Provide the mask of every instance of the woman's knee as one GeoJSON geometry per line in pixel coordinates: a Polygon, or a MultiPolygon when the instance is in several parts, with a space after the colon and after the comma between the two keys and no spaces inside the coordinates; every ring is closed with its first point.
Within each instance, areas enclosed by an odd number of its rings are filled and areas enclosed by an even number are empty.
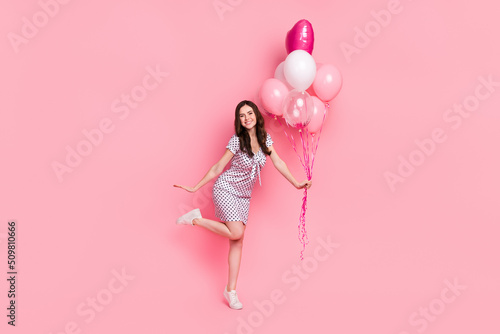
{"type": "Polygon", "coordinates": [[[233,224],[232,225],[230,229],[230,234],[229,239],[232,240],[242,240],[244,236],[244,231],[245,227],[243,223],[241,222],[240,221],[241,225],[233,224]]]}
{"type": "Polygon", "coordinates": [[[234,241],[241,240],[243,239],[244,235],[244,231],[242,230],[235,230],[237,231],[232,231],[230,236],[229,239],[234,241]]]}

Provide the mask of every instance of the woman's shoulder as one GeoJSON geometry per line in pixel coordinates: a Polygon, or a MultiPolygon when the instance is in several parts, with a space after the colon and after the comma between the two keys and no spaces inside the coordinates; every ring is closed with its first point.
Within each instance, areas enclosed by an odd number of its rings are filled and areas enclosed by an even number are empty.
{"type": "Polygon", "coordinates": [[[230,138],[229,141],[233,142],[236,141],[234,142],[239,142],[239,136],[237,134],[233,134],[230,138]]]}
{"type": "Polygon", "coordinates": [[[270,132],[267,132],[266,141],[266,146],[268,147],[272,145],[273,143],[273,141],[270,134],[268,133],[270,132]]]}
{"type": "Polygon", "coordinates": [[[233,134],[229,140],[228,145],[225,147],[227,148],[234,154],[236,154],[239,150],[240,145],[239,138],[236,134],[233,134]]]}

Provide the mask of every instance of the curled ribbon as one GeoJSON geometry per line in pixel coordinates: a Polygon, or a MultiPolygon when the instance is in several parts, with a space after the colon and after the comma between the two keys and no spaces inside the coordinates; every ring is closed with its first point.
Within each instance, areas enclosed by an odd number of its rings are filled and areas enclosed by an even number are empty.
{"type": "MultiPolygon", "coordinates": [[[[295,143],[295,139],[291,133],[289,135],[284,126],[283,129],[285,134],[303,167],[308,180],[312,180],[312,171],[321,133],[327,110],[331,106],[326,102],[322,123],[315,142],[316,135],[312,133],[310,137],[307,128],[297,130],[299,131],[302,147],[302,157],[298,151],[295,143]],[[311,146],[309,143],[311,140],[311,146]]],[[[298,226],[299,233],[298,238],[302,245],[302,249],[300,255],[300,259],[303,260],[303,252],[305,251],[305,247],[309,242],[305,222],[305,216],[307,208],[307,190],[305,187],[304,190],[298,226]]],[[[279,125],[283,126],[279,119],[275,115],[274,119],[278,121],[279,125]]]]}

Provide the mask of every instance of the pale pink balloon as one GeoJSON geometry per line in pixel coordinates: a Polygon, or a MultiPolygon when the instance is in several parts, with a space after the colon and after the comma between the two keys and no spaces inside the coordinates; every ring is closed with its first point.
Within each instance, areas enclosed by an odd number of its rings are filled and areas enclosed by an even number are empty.
{"type": "Polygon", "coordinates": [[[281,81],[286,85],[289,90],[292,90],[293,88],[288,82],[285,77],[284,72],[284,67],[285,61],[282,61],[277,67],[274,74],[274,78],[275,78],[281,81]]]}
{"type": "Polygon", "coordinates": [[[312,55],[313,48],[314,44],[314,34],[312,26],[310,22],[304,19],[298,21],[287,34],[285,46],[288,54],[296,50],[303,50],[307,52],[312,55]]]}
{"type": "Polygon", "coordinates": [[[282,61],[276,68],[274,75],[274,79],[275,78],[285,83],[286,79],[284,75],[284,65],[285,61],[282,61]]]}
{"type": "Polygon", "coordinates": [[[322,101],[326,102],[331,100],[336,97],[340,90],[342,86],[342,77],[338,69],[334,65],[328,64],[322,64],[317,70],[315,78],[313,83],[313,87],[316,94],[322,101]]]}
{"type": "Polygon", "coordinates": [[[325,103],[315,96],[312,96],[314,106],[311,118],[311,120],[307,126],[309,133],[315,134],[315,133],[319,132],[324,120],[326,109],[325,103]]]}
{"type": "Polygon", "coordinates": [[[275,78],[270,78],[265,81],[261,87],[259,94],[260,100],[264,109],[269,113],[273,115],[280,116],[283,114],[282,104],[284,99],[288,95],[289,91],[285,84],[279,80],[275,78]]]}

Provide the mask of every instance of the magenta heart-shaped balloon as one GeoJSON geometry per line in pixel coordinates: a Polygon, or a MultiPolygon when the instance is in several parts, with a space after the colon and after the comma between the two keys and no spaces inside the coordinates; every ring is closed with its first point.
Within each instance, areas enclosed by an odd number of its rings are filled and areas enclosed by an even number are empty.
{"type": "Polygon", "coordinates": [[[314,44],[314,34],[312,26],[310,22],[304,19],[298,21],[287,34],[286,39],[286,49],[288,54],[296,50],[303,50],[308,52],[311,56],[314,44]]]}

